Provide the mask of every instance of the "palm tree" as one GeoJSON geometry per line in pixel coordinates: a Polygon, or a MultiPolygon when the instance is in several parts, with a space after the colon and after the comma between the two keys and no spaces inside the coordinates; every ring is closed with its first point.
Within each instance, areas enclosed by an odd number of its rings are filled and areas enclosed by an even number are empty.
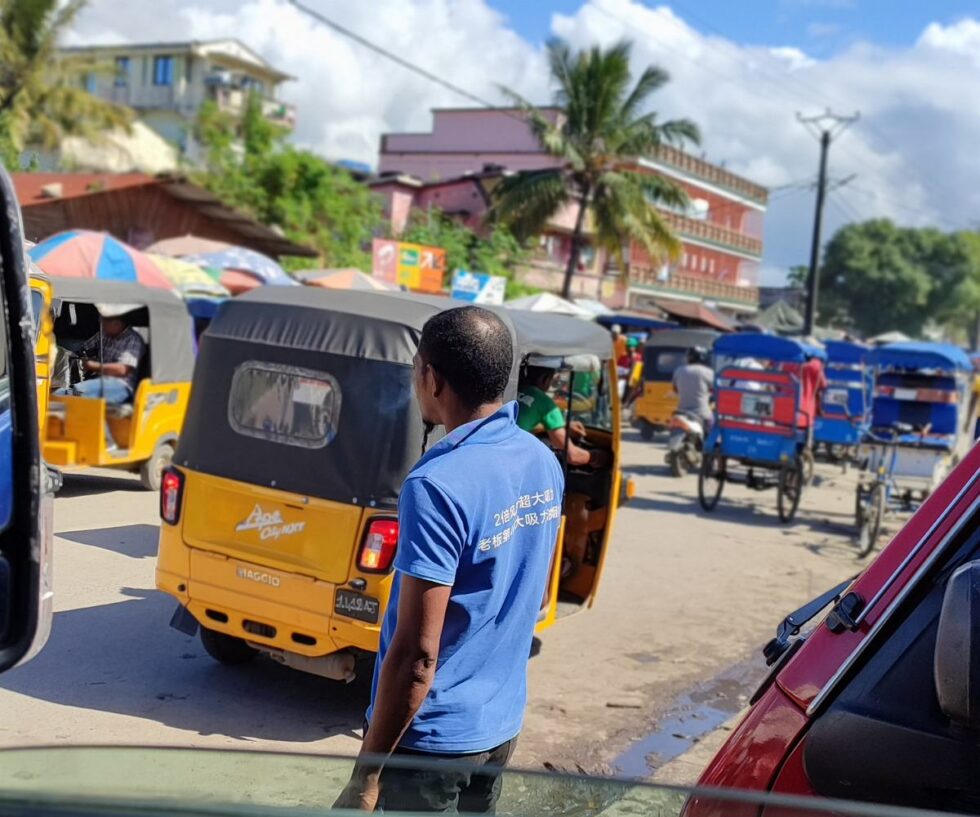
{"type": "Polygon", "coordinates": [[[26,144],[35,143],[47,148],[56,147],[64,136],[73,135],[95,138],[108,129],[129,124],[133,115],[127,108],[104,101],[86,92],[82,86],[85,74],[105,69],[89,59],[58,55],[58,41],[85,5],[87,0],[0,0],[0,147],[8,160],[16,160],[26,144]]]}
{"type": "Polygon", "coordinates": [[[700,142],[698,127],[687,118],[658,123],[656,113],[644,112],[649,97],[670,79],[666,71],[653,65],[646,68],[631,89],[630,43],[623,41],[605,50],[597,47],[574,53],[566,42],[556,39],[547,44],[552,78],[557,87],[552,100],[560,112],[554,122],[515,92],[503,89],[525,115],[532,130],[546,152],[562,161],[559,167],[521,172],[503,179],[496,188],[493,214],[522,238],[540,234],[550,219],[572,203],[578,206],[562,290],[563,297],[570,297],[572,278],[580,260],[587,214],[591,214],[597,245],[616,257],[623,269],[623,243],[629,239],[641,243],[653,257],[677,257],[681,245],[652,205],[685,208],[689,202],[683,189],[662,176],[631,170],[636,158],[653,153],[663,143],[700,142]]]}

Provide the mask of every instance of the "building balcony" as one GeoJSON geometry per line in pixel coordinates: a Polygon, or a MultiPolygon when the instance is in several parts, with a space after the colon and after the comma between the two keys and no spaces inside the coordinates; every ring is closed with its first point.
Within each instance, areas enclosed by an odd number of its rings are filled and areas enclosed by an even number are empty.
{"type": "Polygon", "coordinates": [[[739,286],[703,277],[672,272],[662,281],[657,271],[649,267],[639,267],[633,266],[631,270],[630,282],[631,286],[667,296],[671,295],[696,296],[700,299],[719,302],[725,304],[733,304],[756,309],[759,303],[759,288],[754,286],[739,286]]]}
{"type": "MultiPolygon", "coordinates": [[[[250,91],[246,89],[216,85],[210,86],[211,96],[221,111],[236,116],[242,116],[249,97],[250,91]]],[[[296,109],[294,105],[276,100],[262,98],[262,113],[271,122],[291,130],[295,127],[296,115],[296,109]]]]}
{"type": "Polygon", "coordinates": [[[755,259],[761,259],[763,246],[760,239],[705,221],[691,218],[661,209],[659,213],[674,233],[680,238],[707,243],[723,251],[734,251],[751,256],[755,259]]]}
{"type": "Polygon", "coordinates": [[[651,159],[694,178],[735,193],[756,203],[765,206],[768,200],[768,193],[767,189],[731,172],[668,145],[661,145],[651,159]]]}

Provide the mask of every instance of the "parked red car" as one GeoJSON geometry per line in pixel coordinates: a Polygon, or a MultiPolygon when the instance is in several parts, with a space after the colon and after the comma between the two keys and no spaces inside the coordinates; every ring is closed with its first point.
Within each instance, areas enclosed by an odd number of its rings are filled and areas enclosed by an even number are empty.
{"type": "MultiPolygon", "coordinates": [[[[820,796],[971,813],[980,812],[980,480],[980,444],[976,446],[857,579],[788,619],[766,651],[774,669],[754,698],[749,712],[701,776],[700,785],[820,796]],[[806,637],[798,636],[804,620],[837,599],[826,618],[806,637]]],[[[687,804],[686,817],[704,817],[717,811],[708,801],[693,799],[687,804]]],[[[758,807],[747,808],[747,813],[759,814],[758,807]]]]}

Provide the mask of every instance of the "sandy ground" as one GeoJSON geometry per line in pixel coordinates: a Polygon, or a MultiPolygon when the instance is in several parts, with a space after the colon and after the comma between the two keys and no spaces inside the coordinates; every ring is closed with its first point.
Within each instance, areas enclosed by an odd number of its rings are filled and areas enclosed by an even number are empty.
{"type": "MultiPolygon", "coordinates": [[[[539,653],[531,660],[528,716],[516,760],[517,766],[622,773],[620,754],[678,707],[679,695],[694,688],[704,689],[736,711],[758,669],[757,652],[786,613],[861,568],[852,551],[853,478],[832,467],[820,467],[816,484],[804,496],[796,523],[783,527],[775,515],[775,494],[729,488],[715,514],[703,515],[696,503],[696,478],[671,479],[662,463],[663,449],[629,434],[624,447],[624,467],[638,478],[638,497],[619,516],[596,608],[564,621],[542,635],[539,653]]],[[[157,531],[156,500],[129,477],[71,476],[56,503],[56,616],[51,640],[38,659],[0,678],[0,746],[111,744],[264,749],[293,752],[349,754],[356,752],[369,683],[365,676],[348,686],[293,672],[263,660],[233,670],[213,663],[197,642],[167,627],[174,603],[152,588],[157,531]]]]}

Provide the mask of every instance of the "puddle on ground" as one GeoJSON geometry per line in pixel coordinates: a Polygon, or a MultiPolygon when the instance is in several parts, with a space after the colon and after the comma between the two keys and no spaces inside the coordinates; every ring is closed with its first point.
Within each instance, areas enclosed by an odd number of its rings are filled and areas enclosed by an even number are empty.
{"type": "Polygon", "coordinates": [[[685,752],[699,740],[737,714],[747,703],[749,697],[764,676],[766,669],[761,658],[737,665],[675,699],[662,718],[658,720],[655,731],[637,740],[612,762],[615,775],[631,778],[649,778],[656,770],[685,752]]]}

